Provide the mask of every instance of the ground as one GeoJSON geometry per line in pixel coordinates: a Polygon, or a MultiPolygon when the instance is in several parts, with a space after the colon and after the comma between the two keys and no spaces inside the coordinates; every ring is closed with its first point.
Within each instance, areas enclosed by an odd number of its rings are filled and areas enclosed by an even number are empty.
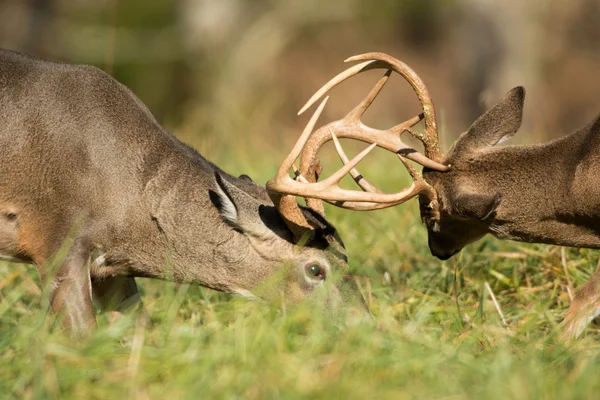
{"type": "MultiPolygon", "coordinates": [[[[111,323],[107,314],[98,315],[99,327],[90,337],[74,340],[53,325],[45,293],[33,266],[0,263],[0,391],[5,399],[51,398],[72,399],[142,398],[151,399],[243,398],[247,399],[294,398],[474,399],[595,398],[600,388],[600,337],[593,325],[578,342],[566,344],[559,341],[560,323],[568,308],[570,287],[582,284],[597,267],[599,253],[595,251],[505,242],[486,237],[447,262],[430,257],[426,244],[426,230],[420,223],[415,199],[404,205],[383,211],[362,213],[328,208],[328,218],[337,226],[348,248],[351,266],[374,315],[373,323],[344,328],[320,317],[320,311],[306,307],[293,308],[250,301],[194,286],[149,280],[139,280],[147,315],[132,313],[111,323]]],[[[230,172],[248,173],[262,183],[273,174],[280,155],[253,163],[251,155],[240,150],[237,158],[216,154],[214,160],[230,172]]],[[[367,177],[384,171],[382,166],[361,170],[367,177]]],[[[383,185],[390,191],[398,185],[390,180],[383,185]]]]}

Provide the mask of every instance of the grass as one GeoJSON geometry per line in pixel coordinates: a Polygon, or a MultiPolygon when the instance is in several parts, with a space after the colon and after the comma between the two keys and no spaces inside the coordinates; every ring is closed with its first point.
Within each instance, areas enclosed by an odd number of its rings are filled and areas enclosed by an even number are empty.
{"type": "MultiPolygon", "coordinates": [[[[139,279],[148,317],[133,313],[111,323],[105,314],[98,315],[99,327],[90,337],[74,341],[54,326],[52,316],[47,314],[47,303],[34,267],[7,263],[0,264],[0,390],[4,399],[50,398],[75,399],[137,398],[141,399],[232,398],[258,399],[281,398],[484,399],[595,398],[600,388],[600,338],[593,327],[579,341],[566,345],[558,340],[559,325],[569,304],[567,285],[581,285],[597,266],[598,252],[587,250],[565,249],[549,246],[503,242],[488,238],[468,247],[458,256],[444,263],[430,256],[426,247],[426,231],[420,224],[415,200],[387,211],[361,213],[328,208],[328,217],[336,224],[349,249],[351,266],[375,316],[373,323],[343,329],[322,318],[320,312],[305,305],[294,309],[248,301],[195,286],[139,279]],[[490,290],[494,293],[506,323],[491,299],[490,290]]],[[[248,172],[264,183],[277,163],[269,158],[253,164],[251,155],[222,157],[219,164],[232,173],[248,172]]],[[[380,166],[362,171],[367,176],[376,175],[380,166]]],[[[390,191],[394,182],[384,182],[390,191]]]]}

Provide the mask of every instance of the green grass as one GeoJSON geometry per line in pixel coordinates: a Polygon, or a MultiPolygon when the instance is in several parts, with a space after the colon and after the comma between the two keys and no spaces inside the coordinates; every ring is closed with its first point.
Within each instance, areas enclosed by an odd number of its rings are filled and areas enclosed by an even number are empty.
{"type": "MultiPolygon", "coordinates": [[[[75,399],[137,398],[141,399],[230,398],[258,399],[281,398],[498,399],[597,398],[600,388],[599,335],[590,327],[582,339],[566,346],[558,340],[559,326],[569,304],[567,283],[582,284],[596,267],[599,252],[567,248],[563,265],[560,248],[498,241],[488,238],[472,245],[452,260],[441,262],[428,255],[425,227],[420,225],[416,201],[389,210],[365,213],[328,209],[328,217],[336,224],[349,249],[351,266],[375,316],[372,324],[342,328],[322,318],[319,310],[303,307],[294,308],[251,302],[194,286],[139,279],[147,317],[133,313],[110,323],[107,315],[99,314],[99,328],[89,337],[75,341],[54,326],[34,267],[7,263],[0,264],[0,391],[3,399],[52,398],[75,399]],[[494,292],[506,321],[505,327],[484,283],[494,292]]],[[[272,172],[277,161],[269,159],[253,163],[249,154],[215,159],[231,173],[248,172],[263,183],[272,172]]],[[[374,167],[361,172],[370,177],[379,171],[374,167]]],[[[392,190],[394,182],[384,182],[386,189],[392,190]]]]}

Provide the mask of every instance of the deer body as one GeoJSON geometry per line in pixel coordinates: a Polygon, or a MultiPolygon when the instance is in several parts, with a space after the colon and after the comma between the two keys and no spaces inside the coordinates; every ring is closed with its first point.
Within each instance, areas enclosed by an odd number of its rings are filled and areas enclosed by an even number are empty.
{"type": "MultiPolygon", "coordinates": [[[[277,271],[287,271],[279,289],[298,301],[322,287],[324,278],[306,276],[304,264],[316,263],[325,271],[340,269],[347,274],[345,251],[333,228],[324,220],[311,217],[316,229],[308,244],[300,249],[292,240],[292,235],[273,206],[265,189],[245,177],[234,179],[163,129],[137,97],[125,87],[96,68],[50,62],[0,49],[0,256],[35,264],[43,278],[48,273],[47,267],[67,239],[72,238],[66,258],[54,278],[53,311],[65,310],[67,324],[79,330],[94,324],[91,290],[100,300],[110,291],[118,306],[137,294],[134,277],[151,277],[199,284],[226,292],[249,293],[277,271]]],[[[324,307],[334,308],[346,300],[366,310],[355,283],[345,280],[329,291],[324,307]]],[[[311,210],[304,209],[310,218],[311,210]]]]}
{"type": "MultiPolygon", "coordinates": [[[[466,245],[489,233],[501,239],[587,248],[600,248],[600,191],[598,187],[600,172],[600,118],[572,134],[544,144],[494,147],[497,143],[514,134],[520,126],[524,96],[523,88],[515,88],[498,104],[479,118],[456,142],[446,156],[444,162],[452,166],[449,172],[438,172],[425,169],[423,175],[436,193],[439,215],[435,216],[427,202],[421,200],[421,214],[428,228],[430,251],[439,258],[446,259],[457,253],[466,245]]],[[[566,336],[578,336],[590,319],[600,311],[600,291],[595,289],[600,282],[600,273],[596,273],[578,292],[565,321],[566,336]]]]}

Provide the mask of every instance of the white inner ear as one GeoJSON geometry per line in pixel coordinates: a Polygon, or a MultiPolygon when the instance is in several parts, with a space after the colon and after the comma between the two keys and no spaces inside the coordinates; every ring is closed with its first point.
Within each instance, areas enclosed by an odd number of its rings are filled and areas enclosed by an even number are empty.
{"type": "Polygon", "coordinates": [[[221,188],[218,184],[217,186],[217,192],[221,201],[220,211],[223,217],[229,222],[235,224],[237,223],[238,215],[236,208],[234,204],[229,197],[221,188]]]}
{"type": "Polygon", "coordinates": [[[502,143],[508,140],[513,137],[515,133],[508,133],[498,139],[492,146],[494,146],[502,143]]]}

